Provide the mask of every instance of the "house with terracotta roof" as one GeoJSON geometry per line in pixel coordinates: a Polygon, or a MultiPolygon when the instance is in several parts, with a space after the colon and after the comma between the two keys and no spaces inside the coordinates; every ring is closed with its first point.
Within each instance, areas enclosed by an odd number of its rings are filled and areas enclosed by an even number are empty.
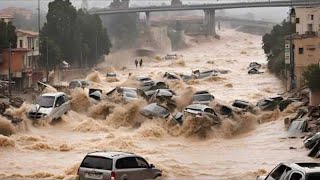
{"type": "Polygon", "coordinates": [[[2,13],[0,13],[0,21],[3,21],[7,23],[12,22],[13,18],[13,16],[8,14],[2,13]]]}
{"type": "MultiPolygon", "coordinates": [[[[38,32],[29,31],[25,30],[18,29],[16,30],[17,40],[17,47],[11,49],[10,61],[11,63],[11,76],[13,80],[17,89],[21,89],[28,88],[32,87],[37,81],[42,79],[43,75],[43,71],[39,70],[38,64],[39,56],[39,36],[38,32]]],[[[8,49],[4,49],[0,58],[1,59],[0,66],[0,78],[6,80],[8,79],[9,59],[9,53],[8,49]]]]}

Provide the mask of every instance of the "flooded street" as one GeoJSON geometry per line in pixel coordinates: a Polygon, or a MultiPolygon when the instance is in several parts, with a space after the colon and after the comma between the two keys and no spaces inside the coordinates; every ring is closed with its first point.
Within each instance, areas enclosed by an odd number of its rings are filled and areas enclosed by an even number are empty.
{"type": "MultiPolygon", "coordinates": [[[[255,179],[257,175],[264,174],[280,162],[315,161],[306,155],[301,139],[289,139],[284,127],[283,119],[290,114],[290,106],[286,112],[260,112],[256,115],[250,114],[239,116],[237,121],[226,119],[220,127],[209,132],[207,138],[200,138],[192,133],[193,127],[191,123],[180,127],[167,127],[161,120],[155,119],[151,120],[143,118],[138,112],[145,102],[135,102],[124,105],[111,105],[107,103],[95,105],[83,105],[87,99],[75,93],[73,97],[74,107],[78,106],[79,110],[70,112],[62,117],[62,122],[54,125],[43,125],[35,127],[28,121],[26,131],[20,131],[9,137],[0,136],[0,179],[74,179],[79,164],[86,153],[98,150],[114,150],[134,152],[144,157],[151,163],[163,171],[164,179],[173,180],[226,180],[255,179]],[[110,114],[105,118],[100,114],[107,109],[112,109],[110,114]],[[136,127],[134,123],[142,121],[141,126],[136,127]],[[290,147],[297,148],[290,151],[290,147]],[[258,121],[264,123],[258,125],[258,121]]],[[[139,75],[150,75],[154,79],[161,79],[165,72],[189,73],[193,70],[217,69],[230,71],[229,73],[200,80],[193,80],[188,84],[178,81],[168,82],[170,87],[180,95],[177,99],[181,106],[185,103],[184,99],[197,90],[207,90],[213,94],[218,102],[229,104],[236,99],[246,100],[254,104],[260,99],[283,93],[285,90],[280,81],[274,75],[270,74],[265,66],[266,58],[261,47],[261,36],[252,35],[229,30],[219,31],[222,40],[214,40],[197,44],[193,43],[192,47],[176,52],[183,56],[176,61],[166,61],[150,60],[146,62],[142,68],[136,69],[133,62],[120,64],[128,68],[123,70],[116,69],[119,82],[107,82],[104,70],[94,76],[101,82],[96,85],[108,91],[120,84],[127,84],[128,74],[139,75]],[[247,70],[248,64],[254,61],[263,64],[263,74],[248,75],[247,70]]],[[[104,65],[114,66],[109,57],[104,65]]]]}

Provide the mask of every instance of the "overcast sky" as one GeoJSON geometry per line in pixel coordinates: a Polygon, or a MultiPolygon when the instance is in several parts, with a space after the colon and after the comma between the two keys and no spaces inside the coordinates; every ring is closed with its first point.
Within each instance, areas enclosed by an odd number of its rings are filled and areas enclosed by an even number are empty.
{"type": "MultiPolygon", "coordinates": [[[[289,8],[253,8],[249,9],[244,9],[226,10],[227,14],[230,14],[235,16],[251,12],[255,15],[256,19],[263,19],[275,21],[280,21],[285,18],[286,18],[287,14],[289,8]]],[[[0,0],[0,9],[8,7],[22,7],[34,10],[36,10],[37,6],[38,0],[0,0]]],[[[220,1],[214,0],[181,0],[185,4],[196,4],[224,2],[241,2],[256,1],[254,2],[261,1],[266,1],[264,0],[218,0],[220,1]]],[[[131,5],[145,6],[150,5],[160,5],[163,3],[170,4],[171,0],[130,0],[131,5]]],[[[112,0],[87,0],[90,8],[94,7],[98,7],[102,8],[108,6],[112,0]]],[[[47,11],[47,5],[52,0],[40,0],[41,4],[41,8],[43,11],[47,11]]],[[[83,0],[71,0],[71,1],[75,7],[80,8],[83,0]]]]}

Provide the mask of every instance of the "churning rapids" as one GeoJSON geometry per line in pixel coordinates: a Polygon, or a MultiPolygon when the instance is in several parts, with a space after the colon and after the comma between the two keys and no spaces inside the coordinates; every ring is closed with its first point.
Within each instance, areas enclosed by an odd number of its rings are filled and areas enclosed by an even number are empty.
{"type": "MultiPolygon", "coordinates": [[[[79,164],[87,152],[98,150],[117,150],[133,152],[143,156],[163,171],[164,179],[213,180],[255,179],[256,176],[265,173],[280,162],[314,161],[306,156],[300,139],[289,139],[285,130],[283,121],[284,117],[288,116],[294,107],[290,107],[284,112],[261,112],[256,115],[248,114],[238,117],[234,120],[226,119],[218,129],[210,130],[195,128],[196,124],[187,123],[181,127],[175,126],[170,126],[162,120],[146,120],[138,112],[145,102],[130,103],[123,106],[106,102],[91,106],[88,98],[84,96],[81,90],[73,92],[72,111],[62,117],[62,122],[54,125],[33,126],[28,119],[13,135],[8,137],[0,136],[0,179],[74,179],[79,164]],[[105,112],[111,112],[106,118],[105,112]],[[290,146],[297,149],[289,150],[290,146]],[[258,125],[258,121],[263,123],[258,125]]],[[[170,87],[184,98],[177,97],[178,109],[187,104],[193,92],[197,90],[209,90],[220,102],[229,103],[236,99],[246,100],[255,103],[260,99],[285,92],[284,88],[279,80],[263,68],[264,74],[252,75],[247,75],[247,67],[250,62],[255,61],[266,65],[266,59],[261,46],[261,37],[238,32],[231,30],[220,31],[221,39],[194,45],[190,48],[176,52],[184,57],[174,62],[153,60],[144,63],[143,67],[136,70],[132,61],[121,63],[128,68],[124,70],[117,70],[118,79],[106,80],[104,74],[112,68],[101,68],[100,72],[91,74],[89,78],[108,91],[117,85],[129,83],[128,78],[129,72],[135,75],[149,75],[156,79],[161,78],[164,72],[170,71],[189,73],[193,70],[200,69],[213,69],[230,70],[230,73],[219,75],[218,77],[192,81],[188,84],[181,82],[169,82],[170,87]]],[[[105,64],[117,66],[121,58],[116,56],[107,59],[105,64]]],[[[28,105],[24,105],[21,109],[14,111],[23,115],[28,105]]]]}

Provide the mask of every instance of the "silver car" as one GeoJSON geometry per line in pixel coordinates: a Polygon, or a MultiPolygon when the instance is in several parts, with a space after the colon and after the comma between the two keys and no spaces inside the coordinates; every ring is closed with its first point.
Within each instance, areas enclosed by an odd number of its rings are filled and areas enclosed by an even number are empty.
{"type": "Polygon", "coordinates": [[[159,169],[155,168],[153,164],[149,164],[145,159],[139,156],[132,153],[122,152],[101,151],[95,152],[87,154],[83,160],[78,170],[78,175],[77,179],[80,180],[139,180],[156,179],[161,178],[162,175],[159,169]]]}
{"type": "Polygon", "coordinates": [[[54,120],[58,119],[63,116],[62,115],[67,113],[70,109],[70,101],[66,94],[62,92],[57,92],[53,93],[47,93],[40,96],[38,98],[36,102],[31,108],[27,114],[28,118],[32,119],[33,120],[38,120],[45,119],[54,120]]]}

